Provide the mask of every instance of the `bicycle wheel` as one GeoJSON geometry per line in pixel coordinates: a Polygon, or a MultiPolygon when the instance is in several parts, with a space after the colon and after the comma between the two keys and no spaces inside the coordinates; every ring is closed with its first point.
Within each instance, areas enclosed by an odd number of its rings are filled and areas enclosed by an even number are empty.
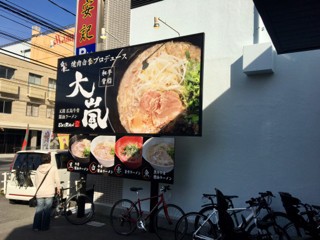
{"type": "Polygon", "coordinates": [[[205,239],[217,239],[216,232],[212,233],[212,229],[215,229],[214,225],[211,221],[211,220],[206,218],[208,217],[204,215],[196,212],[191,212],[182,216],[177,223],[175,229],[175,240],[184,240],[205,239]]]}
{"type": "Polygon", "coordinates": [[[139,218],[139,214],[138,210],[136,206],[131,200],[127,199],[121,199],[115,203],[111,209],[110,216],[110,222],[113,229],[116,233],[123,235],[128,235],[135,231],[137,227],[137,219],[139,218]]]}
{"type": "Polygon", "coordinates": [[[290,238],[294,238],[301,235],[300,231],[296,227],[292,221],[290,220],[286,214],[287,213],[279,212],[272,212],[263,217],[262,220],[262,221],[266,222],[271,220],[270,219],[275,221],[277,225],[284,229],[286,231],[290,238]]]}
{"type": "MultiPolygon", "coordinates": [[[[253,239],[260,239],[269,240],[267,239],[274,240],[289,240],[291,239],[287,233],[286,230],[281,227],[275,223],[273,222],[266,222],[262,223],[258,223],[259,229],[255,224],[251,224],[248,228],[248,231],[247,231],[250,237],[248,238],[253,239]]],[[[272,221],[274,220],[269,220],[272,221]]]]}
{"type": "Polygon", "coordinates": [[[154,229],[156,234],[159,238],[163,240],[167,240],[174,239],[174,232],[176,224],[178,221],[184,214],[183,210],[178,206],[173,204],[167,204],[165,208],[165,206],[161,206],[157,211],[154,216],[154,229]]]}
{"type": "Polygon", "coordinates": [[[94,214],[94,206],[93,202],[89,197],[84,194],[78,194],[80,195],[75,195],[70,197],[66,202],[64,210],[64,213],[67,220],[68,221],[73,224],[77,225],[81,225],[86,223],[90,221],[92,218],[94,214]]]}

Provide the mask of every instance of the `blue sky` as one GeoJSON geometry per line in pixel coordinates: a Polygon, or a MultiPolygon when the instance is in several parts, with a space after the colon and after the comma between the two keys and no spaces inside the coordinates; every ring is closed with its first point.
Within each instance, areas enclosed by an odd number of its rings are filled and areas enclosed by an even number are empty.
{"type": "MultiPolygon", "coordinates": [[[[65,11],[53,4],[47,0],[0,0],[0,2],[4,3],[19,9],[22,11],[26,10],[32,12],[28,14],[34,15],[33,13],[37,14],[37,17],[42,19],[47,22],[56,26],[66,26],[71,24],[75,24],[76,17],[71,14],[65,11]]],[[[0,7],[0,45],[6,44],[11,41],[9,37],[2,34],[1,33],[13,35],[23,39],[31,38],[31,29],[32,25],[37,25],[37,24],[0,7]]],[[[77,0],[50,0],[53,2],[75,14],[76,10],[77,0]]],[[[41,27],[42,30],[48,30],[41,27]]]]}

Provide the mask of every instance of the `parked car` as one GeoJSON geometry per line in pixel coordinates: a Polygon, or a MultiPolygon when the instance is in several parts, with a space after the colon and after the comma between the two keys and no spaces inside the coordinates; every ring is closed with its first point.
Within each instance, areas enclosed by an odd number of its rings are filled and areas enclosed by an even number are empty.
{"type": "Polygon", "coordinates": [[[64,150],[54,150],[50,151],[34,150],[29,150],[25,151],[20,151],[16,153],[14,157],[10,167],[10,171],[4,177],[4,189],[5,197],[10,200],[16,200],[29,201],[34,195],[36,191],[35,183],[35,174],[36,170],[41,163],[42,155],[50,153],[51,155],[51,164],[57,167],[62,185],[65,189],[70,186],[71,177],[70,172],[67,171],[67,162],[69,158],[68,151],[64,150]]]}

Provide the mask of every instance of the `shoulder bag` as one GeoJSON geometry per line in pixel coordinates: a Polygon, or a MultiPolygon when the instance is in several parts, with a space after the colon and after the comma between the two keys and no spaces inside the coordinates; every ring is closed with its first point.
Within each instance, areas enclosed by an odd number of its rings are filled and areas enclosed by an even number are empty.
{"type": "Polygon", "coordinates": [[[29,201],[29,207],[36,207],[37,205],[37,200],[36,195],[39,189],[44,181],[48,174],[51,169],[51,166],[50,168],[47,172],[39,186],[36,191],[34,195],[29,201]]]}

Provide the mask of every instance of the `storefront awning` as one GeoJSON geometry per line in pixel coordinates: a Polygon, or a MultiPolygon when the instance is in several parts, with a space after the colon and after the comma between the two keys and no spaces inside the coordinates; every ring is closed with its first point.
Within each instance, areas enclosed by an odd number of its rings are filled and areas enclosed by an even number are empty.
{"type": "Polygon", "coordinates": [[[278,54],[297,52],[302,51],[314,50],[320,48],[320,0],[253,0],[254,3],[260,15],[269,34],[278,54]]]}

